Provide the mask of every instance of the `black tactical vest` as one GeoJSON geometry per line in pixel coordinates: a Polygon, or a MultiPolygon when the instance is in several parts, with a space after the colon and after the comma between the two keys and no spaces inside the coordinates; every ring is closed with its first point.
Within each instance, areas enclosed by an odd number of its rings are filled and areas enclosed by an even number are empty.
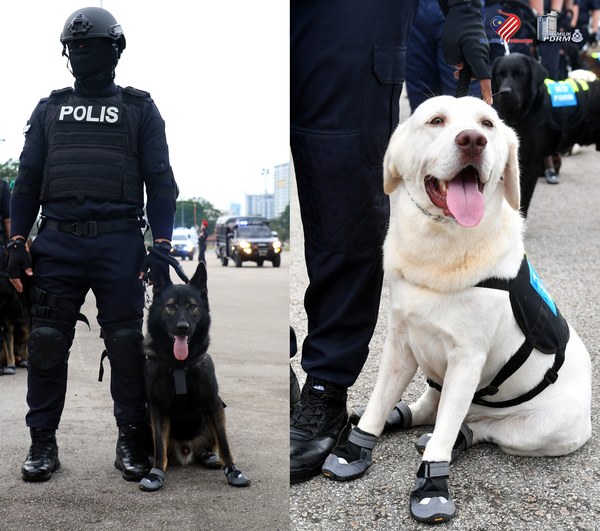
{"type": "Polygon", "coordinates": [[[138,158],[138,136],[142,115],[144,100],[150,94],[127,87],[112,97],[76,97],[71,88],[53,91],[48,100],[45,124],[47,151],[42,189],[40,199],[44,202],[73,198],[80,200],[87,198],[135,204],[143,207],[144,199],[143,183],[138,158]]]}

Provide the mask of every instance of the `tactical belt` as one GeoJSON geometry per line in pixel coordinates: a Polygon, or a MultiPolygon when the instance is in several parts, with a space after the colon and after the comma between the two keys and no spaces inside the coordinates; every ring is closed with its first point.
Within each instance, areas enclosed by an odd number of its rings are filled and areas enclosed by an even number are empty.
{"type": "Polygon", "coordinates": [[[122,219],[99,221],[78,221],[74,222],[64,221],[59,221],[46,218],[43,222],[43,227],[68,233],[82,237],[95,237],[102,234],[125,231],[144,228],[146,224],[144,220],[127,218],[122,219]]]}

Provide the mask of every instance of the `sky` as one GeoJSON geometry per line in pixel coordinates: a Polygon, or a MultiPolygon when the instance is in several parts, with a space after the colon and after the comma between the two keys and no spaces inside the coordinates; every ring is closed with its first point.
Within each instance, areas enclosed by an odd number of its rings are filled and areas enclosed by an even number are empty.
{"type": "Polygon", "coordinates": [[[0,72],[0,163],[18,159],[23,146],[23,129],[38,101],[55,89],[72,86],[74,79],[66,67],[66,58],[61,56],[60,34],[67,19],[77,9],[90,6],[103,7],[112,13],[125,32],[126,46],[116,70],[116,83],[122,87],[131,86],[150,92],[165,122],[171,163],[183,199],[202,197],[221,210],[227,210],[232,202],[241,204],[243,213],[245,194],[273,193],[273,166],[289,162],[289,3],[284,0],[232,0],[221,2],[195,2],[191,0],[3,0],[0,4],[0,72]]]}

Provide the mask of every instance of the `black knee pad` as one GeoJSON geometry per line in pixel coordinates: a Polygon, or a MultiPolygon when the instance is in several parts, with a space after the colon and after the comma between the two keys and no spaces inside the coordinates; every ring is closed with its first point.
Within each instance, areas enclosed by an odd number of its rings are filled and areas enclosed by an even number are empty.
{"type": "Polygon", "coordinates": [[[143,359],[142,343],[143,339],[143,335],[138,329],[124,329],[116,330],[108,334],[104,340],[110,362],[113,369],[131,369],[140,367],[143,359]]]}
{"type": "Polygon", "coordinates": [[[30,369],[36,372],[43,372],[53,370],[67,363],[73,338],[73,334],[68,334],[61,330],[51,327],[38,327],[31,332],[29,340],[29,365],[30,369]]]}

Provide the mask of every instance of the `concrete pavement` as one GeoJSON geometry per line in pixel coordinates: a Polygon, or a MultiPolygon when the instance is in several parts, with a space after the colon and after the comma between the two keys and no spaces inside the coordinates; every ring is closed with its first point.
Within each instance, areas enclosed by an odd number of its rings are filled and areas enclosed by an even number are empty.
{"type": "MultiPolygon", "coordinates": [[[[57,435],[61,467],[48,482],[37,484],[25,483],[20,477],[20,467],[29,447],[29,434],[25,424],[26,370],[19,369],[16,376],[0,376],[0,529],[4,531],[43,530],[224,530],[285,530],[289,528],[288,459],[288,349],[289,257],[284,255],[280,269],[246,263],[241,269],[221,266],[213,253],[207,252],[209,297],[213,322],[210,352],[215,364],[222,398],[227,404],[226,413],[229,438],[236,463],[252,480],[251,486],[242,489],[229,486],[223,473],[195,467],[174,467],[168,470],[165,486],[157,493],[140,492],[135,482],[125,482],[114,467],[116,431],[109,388],[110,367],[105,360],[104,383],[97,382],[100,353],[104,350],[97,323],[94,298],[90,292],[83,309],[92,326],[92,331],[79,322],[69,362],[69,384],[65,409],[57,435]]],[[[183,266],[190,277],[197,262],[184,261],[183,266]]],[[[173,282],[180,282],[173,273],[173,282]]]]}
{"type": "MultiPolygon", "coordinates": [[[[568,456],[557,458],[523,458],[506,455],[493,445],[480,445],[472,448],[451,467],[450,489],[458,510],[457,517],[442,528],[446,530],[469,531],[567,531],[600,529],[600,459],[598,394],[600,390],[600,316],[598,271],[600,262],[598,170],[600,155],[591,145],[575,156],[563,158],[559,185],[549,185],[541,178],[532,201],[526,233],[526,249],[531,260],[562,312],[578,332],[590,352],[593,368],[593,438],[580,450],[568,456]]],[[[383,436],[373,454],[373,465],[364,477],[353,482],[339,483],[320,477],[291,488],[290,517],[292,530],[313,531],[345,531],[353,529],[386,530],[423,530],[432,528],[412,520],[409,513],[408,496],[414,485],[414,474],[420,460],[413,443],[426,429],[422,427],[383,436]]],[[[387,324],[388,292],[384,285],[379,321],[370,346],[370,356],[357,382],[349,391],[349,408],[366,403],[374,386],[387,324]]],[[[292,264],[290,294],[291,324],[295,327],[300,345],[306,333],[306,322],[302,302],[307,280],[302,255],[302,234],[298,223],[293,223],[292,240],[292,264]]],[[[404,398],[410,402],[418,397],[426,384],[421,379],[410,386],[404,398]]],[[[298,359],[294,359],[293,365],[302,385],[305,375],[301,372],[298,359]]],[[[292,220],[300,220],[297,201],[292,200],[292,220]]],[[[404,100],[402,119],[408,115],[404,100]]]]}

